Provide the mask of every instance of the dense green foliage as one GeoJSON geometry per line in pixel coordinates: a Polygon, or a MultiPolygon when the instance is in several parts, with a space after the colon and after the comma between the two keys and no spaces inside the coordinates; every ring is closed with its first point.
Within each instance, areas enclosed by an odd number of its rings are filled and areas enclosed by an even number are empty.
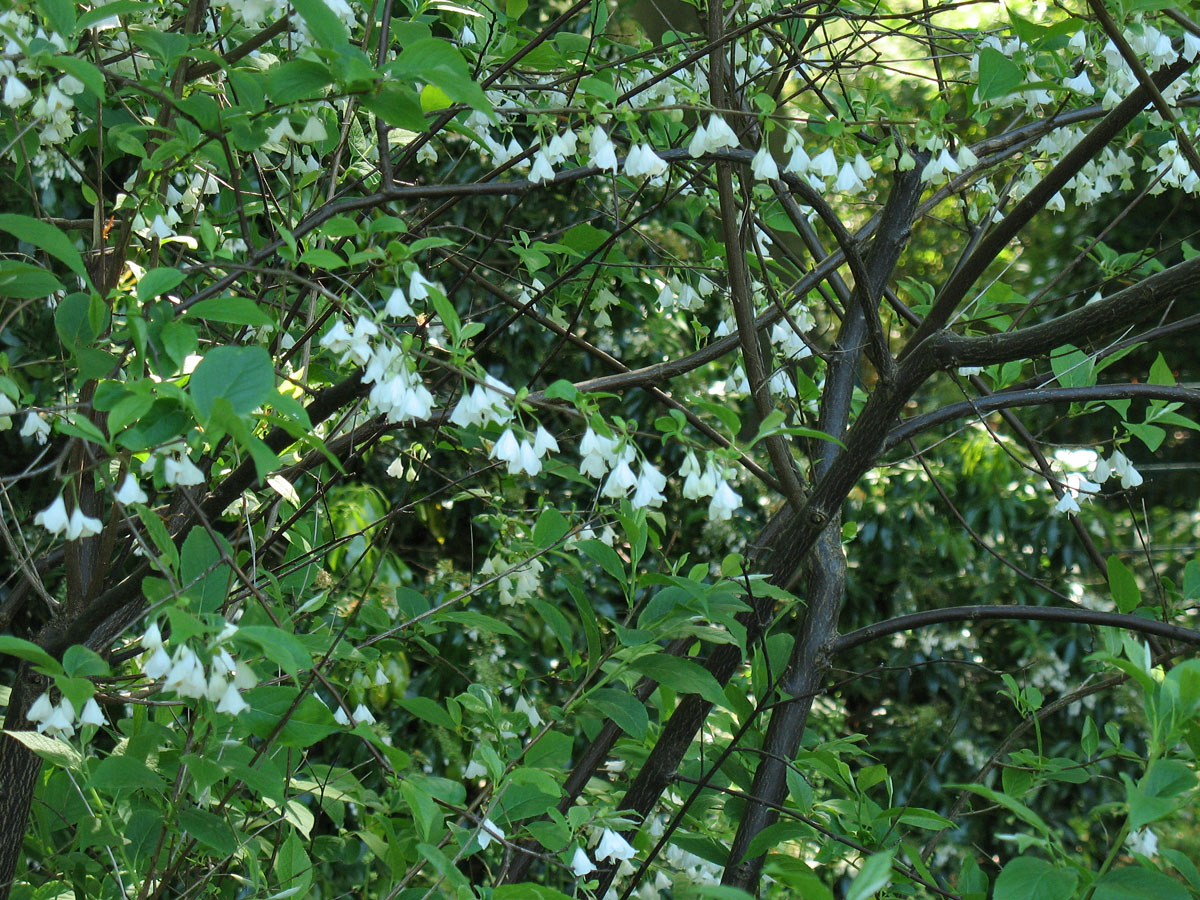
{"type": "Polygon", "coordinates": [[[1200,705],[1195,452],[1193,328],[1200,267],[1189,210],[1200,190],[1196,111],[1200,26],[1163,4],[682,3],[362,0],[20,0],[1,11],[0,232],[0,647],[7,718],[0,742],[0,898],[392,898],[951,897],[966,900],[1104,900],[1200,897],[1196,808],[1200,705]]]}

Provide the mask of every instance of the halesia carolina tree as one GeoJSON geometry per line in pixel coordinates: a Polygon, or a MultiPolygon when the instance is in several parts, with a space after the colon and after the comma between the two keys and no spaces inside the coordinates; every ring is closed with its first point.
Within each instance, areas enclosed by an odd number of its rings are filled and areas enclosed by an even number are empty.
{"type": "Polygon", "coordinates": [[[682,3],[296,0],[15,1],[2,12],[0,399],[4,736],[0,736],[0,897],[183,898],[937,897],[1056,900],[1200,895],[1194,810],[1200,737],[1200,564],[1195,555],[1193,334],[1200,267],[1190,215],[1200,183],[1196,92],[1200,29],[1187,10],[1136,0],[1047,4],[682,3]]]}

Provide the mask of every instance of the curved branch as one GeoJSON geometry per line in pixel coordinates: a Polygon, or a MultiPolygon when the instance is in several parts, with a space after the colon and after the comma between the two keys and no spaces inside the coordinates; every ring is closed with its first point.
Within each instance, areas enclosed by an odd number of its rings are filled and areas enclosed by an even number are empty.
{"type": "MultiPolygon", "coordinates": [[[[900,354],[902,360],[946,325],[966,293],[1007,245],[1066,183],[1096,154],[1113,140],[1142,110],[1150,99],[1145,87],[1139,86],[1101,121],[1071,150],[1054,167],[980,243],[971,255],[961,261],[942,289],[925,319],[900,354]]],[[[1154,84],[1161,89],[1169,85],[1189,69],[1192,63],[1182,59],[1154,74],[1154,84]]]]}
{"type": "Polygon", "coordinates": [[[1119,399],[1135,399],[1162,400],[1200,406],[1200,390],[1178,386],[1143,384],[1102,384],[1082,387],[1061,387],[1002,392],[953,404],[929,413],[906,420],[890,432],[884,450],[889,450],[921,433],[937,426],[965,417],[982,415],[1004,409],[1060,403],[1083,403],[1119,399]]]}
{"type": "Polygon", "coordinates": [[[840,654],[875,640],[901,632],[951,622],[995,620],[1008,621],[1047,621],[1094,626],[1107,626],[1170,639],[1200,646],[1200,631],[1157,621],[1130,614],[1113,613],[1072,607],[1037,607],[978,605],[944,608],[913,613],[863,627],[839,637],[832,642],[829,648],[831,655],[840,654]]]}

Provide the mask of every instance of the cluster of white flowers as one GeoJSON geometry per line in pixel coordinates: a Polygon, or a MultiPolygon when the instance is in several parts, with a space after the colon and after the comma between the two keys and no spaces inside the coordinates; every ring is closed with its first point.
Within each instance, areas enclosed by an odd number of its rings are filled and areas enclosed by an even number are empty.
{"type": "MultiPolygon", "coordinates": [[[[84,84],[75,76],[61,73],[54,69],[43,69],[32,61],[26,50],[32,41],[44,41],[63,55],[69,52],[66,40],[56,32],[45,30],[31,14],[10,7],[0,13],[0,35],[4,35],[4,47],[0,59],[0,80],[3,84],[2,96],[5,108],[12,110],[22,109],[21,120],[35,122],[39,146],[31,161],[33,170],[41,187],[48,187],[52,181],[67,179],[77,182],[82,178],[78,167],[69,164],[65,155],[58,152],[62,144],[76,135],[76,98],[85,90],[84,84]]],[[[10,146],[10,153],[21,152],[10,146]]]]}
{"type": "Polygon", "coordinates": [[[735,149],[741,145],[736,134],[720,115],[714,113],[710,117],[707,125],[702,125],[698,127],[691,140],[688,147],[689,155],[695,158],[724,149],[735,149]]]}
{"type": "MultiPolygon", "coordinates": [[[[783,358],[796,361],[812,356],[812,350],[787,320],[781,320],[772,327],[769,337],[771,343],[778,348],[783,358]]],[[[805,307],[798,307],[791,317],[797,327],[803,331],[810,331],[815,325],[815,320],[805,307]]]]}
{"type": "Polygon", "coordinates": [[[158,449],[150,454],[141,464],[140,468],[142,475],[152,475],[161,467],[163,480],[167,485],[192,486],[201,484],[206,480],[203,472],[191,461],[186,444],[180,440],[158,449]]]}
{"type": "Polygon", "coordinates": [[[633,145],[628,152],[623,170],[625,175],[631,178],[642,178],[649,179],[651,184],[660,184],[669,168],[668,163],[655,153],[648,143],[639,143],[633,145]]]}
{"type": "Polygon", "coordinates": [[[64,695],[57,704],[50,700],[49,694],[44,692],[31,705],[26,715],[27,719],[36,725],[37,731],[52,737],[60,737],[68,740],[74,735],[76,728],[86,725],[101,726],[105,721],[103,714],[94,698],[89,698],[76,718],[76,713],[73,703],[64,695]]]}
{"type": "Polygon", "coordinates": [[[502,555],[498,554],[485,560],[480,569],[480,574],[489,578],[499,574],[497,582],[500,600],[503,605],[512,605],[534,595],[540,586],[540,576],[545,567],[537,557],[516,564],[506,560],[502,555]]]}
{"type": "Polygon", "coordinates": [[[347,727],[352,727],[361,722],[369,725],[376,723],[376,719],[367,707],[363,703],[359,703],[356,707],[353,712],[348,715],[343,707],[339,705],[337,709],[333,712],[333,717],[338,724],[347,727]]]}
{"type": "Polygon", "coordinates": [[[727,479],[729,473],[715,464],[710,457],[702,469],[693,451],[689,451],[679,472],[684,478],[682,493],[685,498],[694,499],[711,498],[708,511],[710,521],[724,521],[730,519],[733,512],[742,505],[742,499],[730,486],[727,479]]]}
{"type": "Polygon", "coordinates": [[[35,525],[39,525],[52,534],[62,534],[69,541],[98,534],[102,529],[102,522],[97,518],[85,514],[77,504],[68,514],[63,494],[59,495],[47,508],[35,514],[33,521],[35,525]]]}
{"type": "Polygon", "coordinates": [[[604,437],[589,427],[581,440],[579,448],[582,458],[580,473],[596,479],[605,478],[600,495],[612,499],[626,498],[633,492],[630,502],[634,508],[659,507],[666,499],[662,492],[667,483],[665,476],[647,460],[642,460],[636,476],[630,464],[636,459],[637,453],[633,445],[615,438],[604,437]]]}
{"type": "Polygon", "coordinates": [[[484,426],[491,422],[500,425],[507,423],[513,415],[508,401],[514,392],[510,386],[488,374],[485,378],[483,384],[476,383],[469,392],[464,392],[452,411],[448,420],[459,427],[484,426]]]}
{"type": "MultiPolygon", "coordinates": [[[[385,334],[376,322],[365,315],[359,314],[351,330],[340,318],[319,341],[319,345],[340,356],[341,364],[351,363],[364,367],[363,382],[372,386],[368,394],[368,404],[372,412],[383,415],[392,424],[429,418],[435,399],[422,382],[413,362],[398,343],[385,334]]],[[[413,316],[412,302],[428,299],[431,289],[440,292],[441,288],[418,270],[411,272],[407,294],[399,285],[390,291],[384,305],[383,315],[392,318],[413,316]]]]}
{"type": "Polygon", "coordinates": [[[523,472],[531,476],[537,476],[541,470],[543,457],[548,453],[558,452],[559,448],[556,439],[539,424],[532,442],[527,438],[518,439],[512,428],[506,428],[489,452],[489,457],[507,463],[508,474],[518,474],[523,472]]]}
{"type": "Polygon", "coordinates": [[[555,173],[555,166],[561,165],[569,156],[573,156],[576,152],[578,140],[576,133],[569,129],[562,133],[555,135],[549,142],[542,145],[535,154],[528,176],[529,180],[534,183],[540,183],[553,180],[555,173]]]}
{"type": "Polygon", "coordinates": [[[198,699],[205,698],[215,703],[217,712],[237,715],[249,708],[238,692],[257,686],[257,676],[248,664],[235,660],[221,643],[236,632],[236,626],[228,623],[213,642],[210,672],[206,675],[204,664],[196,653],[186,644],[177,647],[173,654],[167,654],[159,626],[152,621],[141,639],[141,645],[149,654],[142,668],[146,677],[153,680],[163,679],[161,687],[182,697],[198,699]]]}
{"type": "Polygon", "coordinates": [[[1088,478],[1077,472],[1069,472],[1065,479],[1063,494],[1055,506],[1054,511],[1061,514],[1075,514],[1080,512],[1078,498],[1089,499],[1100,491],[1103,485],[1112,478],[1119,479],[1121,488],[1126,490],[1140,486],[1144,479],[1128,458],[1119,450],[1114,450],[1107,460],[1089,450],[1079,451],[1060,451],[1056,456],[1069,466],[1073,464],[1077,465],[1086,460],[1096,462],[1088,478]]]}
{"type": "Polygon", "coordinates": [[[703,304],[703,297],[698,289],[683,281],[677,276],[673,276],[664,283],[657,297],[658,305],[663,311],[676,308],[686,310],[696,310],[703,304]]]}

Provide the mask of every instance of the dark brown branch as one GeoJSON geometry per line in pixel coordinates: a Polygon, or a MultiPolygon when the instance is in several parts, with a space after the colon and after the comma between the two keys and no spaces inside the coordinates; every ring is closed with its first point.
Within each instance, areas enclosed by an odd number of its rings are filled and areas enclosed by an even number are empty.
{"type": "Polygon", "coordinates": [[[1134,615],[1106,612],[1080,608],[977,605],[928,610],[897,617],[861,628],[836,638],[830,646],[830,654],[838,655],[873,641],[898,633],[945,623],[968,621],[1047,621],[1092,626],[1108,626],[1138,633],[1157,636],[1200,646],[1200,631],[1134,615]]]}

